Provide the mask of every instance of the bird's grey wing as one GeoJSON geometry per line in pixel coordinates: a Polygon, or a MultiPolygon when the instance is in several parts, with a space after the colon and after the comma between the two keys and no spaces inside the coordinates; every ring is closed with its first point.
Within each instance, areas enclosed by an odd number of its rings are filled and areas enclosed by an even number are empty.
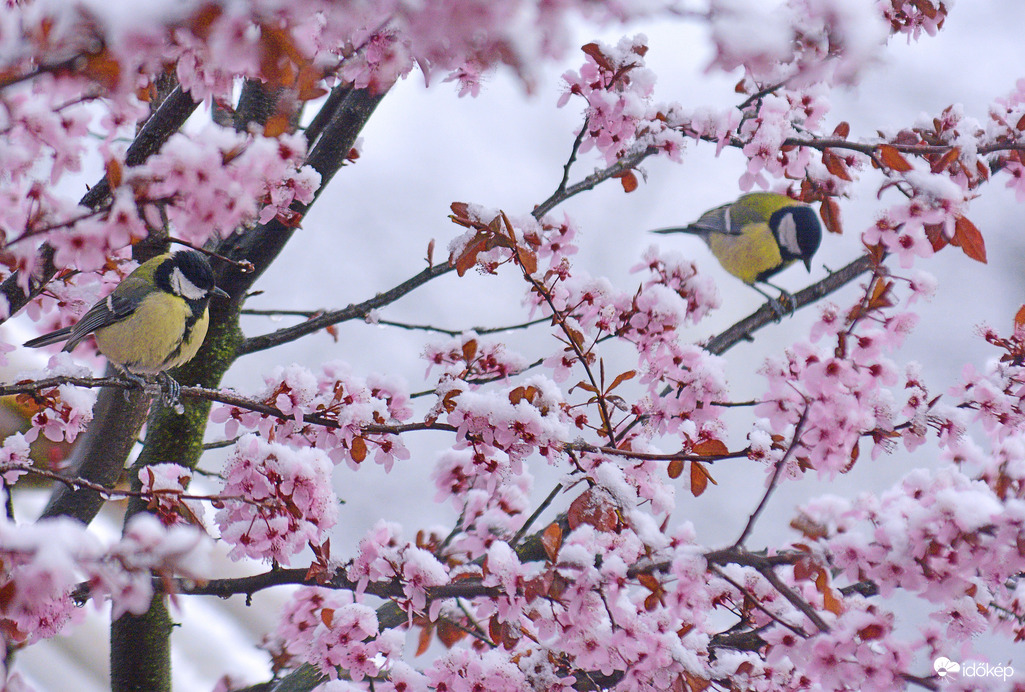
{"type": "Polygon", "coordinates": [[[126,286],[123,282],[117,291],[93,305],[73,327],[63,350],[70,351],[80,342],[90,334],[97,330],[123,320],[134,312],[145,290],[144,286],[126,286]]]}
{"type": "Polygon", "coordinates": [[[731,218],[730,211],[731,204],[726,204],[710,210],[704,214],[695,222],[689,227],[696,230],[691,232],[708,234],[713,233],[739,235],[742,224],[731,218]]]}
{"type": "Polygon", "coordinates": [[[653,230],[652,232],[661,234],[678,233],[687,233],[700,236],[706,240],[711,233],[740,233],[732,231],[728,212],[730,205],[726,204],[705,212],[697,221],[684,227],[673,227],[653,230]]]}

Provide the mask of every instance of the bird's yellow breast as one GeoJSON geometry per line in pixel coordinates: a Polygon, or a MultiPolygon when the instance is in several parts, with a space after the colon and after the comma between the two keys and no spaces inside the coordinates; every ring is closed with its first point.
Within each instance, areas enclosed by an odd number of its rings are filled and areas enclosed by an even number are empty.
{"type": "Polygon", "coordinates": [[[111,361],[135,373],[142,374],[154,374],[177,366],[193,358],[202,344],[208,329],[209,317],[207,309],[194,321],[189,305],[180,298],[164,292],[155,292],[146,296],[132,314],[124,320],[97,330],[94,335],[99,351],[111,361]]]}
{"type": "Polygon", "coordinates": [[[711,233],[707,241],[711,251],[726,271],[747,283],[752,284],[789,265],[792,261],[784,264],[778,245],[767,223],[747,224],[742,234],[736,235],[721,233],[711,233]]]}

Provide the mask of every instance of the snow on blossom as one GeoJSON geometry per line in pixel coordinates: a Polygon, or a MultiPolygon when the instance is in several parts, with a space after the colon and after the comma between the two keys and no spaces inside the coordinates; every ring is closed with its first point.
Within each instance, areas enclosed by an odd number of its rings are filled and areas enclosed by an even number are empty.
{"type": "Polygon", "coordinates": [[[0,477],[6,485],[12,486],[21,475],[25,474],[32,465],[29,443],[24,434],[20,433],[14,433],[6,438],[0,448],[0,477]]]}
{"type": "Polygon", "coordinates": [[[365,433],[362,426],[381,423],[400,423],[412,416],[407,385],[398,378],[373,373],[365,378],[354,375],[348,365],[338,360],[322,364],[320,373],[315,373],[299,365],[279,366],[265,376],[265,388],[253,398],[268,405],[279,408],[287,419],[266,415],[241,406],[225,405],[212,410],[211,421],[225,425],[225,435],[233,438],[241,429],[254,430],[266,437],[274,427],[276,440],[298,447],[313,447],[325,452],[334,464],[346,461],[354,470],[372,451],[375,462],[390,470],[394,461],[409,458],[409,452],[397,435],[386,433],[365,433]],[[307,422],[306,418],[313,415],[331,420],[329,425],[307,422]]]}
{"type": "Polygon", "coordinates": [[[425,347],[422,357],[427,361],[428,365],[425,375],[429,375],[435,366],[439,366],[441,378],[472,379],[507,378],[524,370],[528,364],[526,358],[510,349],[502,341],[481,338],[471,332],[445,340],[429,343],[425,347]]]}
{"type": "Polygon", "coordinates": [[[487,454],[494,450],[500,450],[509,456],[513,473],[520,473],[522,460],[535,452],[549,459],[554,458],[562,448],[562,441],[568,437],[568,418],[563,408],[563,400],[561,390],[545,376],[536,375],[526,380],[523,385],[491,391],[464,390],[442,400],[452,403],[446,415],[447,422],[457,428],[456,449],[471,447],[487,454]]]}
{"type": "Polygon", "coordinates": [[[664,118],[659,118],[659,107],[652,102],[655,74],[645,66],[644,57],[648,49],[646,36],[624,38],[615,46],[595,42],[584,46],[585,62],[578,71],[568,71],[562,76],[567,86],[558,102],[559,108],[567,104],[573,95],[586,100],[586,129],[579,149],[582,154],[596,147],[608,166],[633,149],[656,144],[660,151],[678,161],[684,140],[681,134],[667,127],[664,118]]]}
{"type": "MultiPolygon", "coordinates": [[[[402,586],[405,598],[401,605],[409,611],[423,611],[427,602],[427,588],[449,583],[448,570],[434,555],[420,547],[402,540],[399,528],[396,524],[380,521],[360,540],[357,555],[347,570],[348,577],[358,584],[357,593],[362,592],[370,582],[397,580],[402,586]]],[[[436,601],[433,607],[440,607],[441,601],[436,601]]],[[[434,610],[432,620],[437,616],[434,610]]]]}
{"type": "Polygon", "coordinates": [[[230,555],[234,560],[244,557],[272,560],[285,565],[309,543],[320,543],[337,520],[338,500],[331,487],[331,464],[324,452],[311,448],[296,449],[279,443],[269,443],[251,433],[240,438],[226,464],[222,506],[215,515],[222,539],[233,545],[230,555]]]}
{"type": "MultiPolygon", "coordinates": [[[[92,410],[96,395],[95,391],[77,387],[71,384],[61,384],[56,386],[36,392],[32,400],[30,427],[24,438],[29,442],[34,442],[40,433],[51,442],[73,442],[92,419],[92,410]]],[[[62,352],[51,356],[46,370],[22,373],[22,377],[37,380],[60,376],[89,377],[93,374],[88,369],[76,364],[70,354],[62,352]]]]}
{"type": "Polygon", "coordinates": [[[513,473],[513,466],[508,456],[496,450],[491,453],[476,449],[447,450],[441,454],[430,474],[438,491],[435,497],[438,502],[448,500],[462,514],[461,530],[452,536],[450,543],[452,552],[479,554],[495,541],[513,535],[522,525],[524,514],[530,507],[529,501],[533,478],[525,468],[519,473],[513,473]]]}
{"type": "Polygon", "coordinates": [[[377,678],[383,673],[394,655],[401,653],[403,641],[399,633],[392,631],[380,631],[376,613],[372,608],[355,602],[352,593],[316,587],[300,587],[286,605],[275,634],[290,655],[315,666],[333,681],[339,676],[339,671],[345,671],[352,680],[359,681],[366,677],[377,678]]]}
{"type": "Polygon", "coordinates": [[[855,82],[861,72],[875,63],[877,51],[887,38],[887,28],[877,10],[866,5],[852,5],[841,0],[792,0],[770,3],[747,0],[713,0],[709,9],[711,36],[716,52],[710,67],[729,72],[742,65],[752,79],[765,84],[773,84],[789,80],[820,81],[841,85],[855,82]],[[823,59],[828,55],[836,59],[829,61],[823,59]]]}
{"type": "Polygon", "coordinates": [[[527,688],[525,677],[521,670],[497,649],[488,649],[482,655],[464,648],[449,650],[433,663],[424,673],[430,686],[435,689],[485,689],[491,692],[519,692],[527,688]]]}
{"type": "Polygon", "coordinates": [[[788,474],[798,475],[802,466],[810,466],[826,477],[846,471],[852,462],[852,451],[867,430],[890,430],[893,424],[886,388],[896,381],[893,365],[878,355],[869,360],[857,360],[856,356],[880,352],[873,348],[852,353],[849,358],[838,357],[830,349],[799,342],[788,348],[784,357],[769,359],[763,370],[769,381],[769,390],[754,412],[769,419],[774,431],[789,439],[793,437],[798,422],[803,421],[796,453],[790,456],[788,474]]]}
{"type": "Polygon", "coordinates": [[[197,527],[184,525],[164,526],[158,518],[147,513],[140,513],[130,519],[119,542],[114,545],[96,569],[91,586],[96,594],[108,593],[112,599],[114,619],[126,612],[140,614],[149,610],[153,596],[153,575],[162,577],[181,576],[193,579],[209,579],[211,566],[210,558],[214,544],[207,534],[197,527]]]}
{"type": "Polygon", "coordinates": [[[181,521],[201,525],[204,514],[204,505],[199,501],[180,497],[185,493],[192,478],[192,471],[175,463],[148,464],[139,470],[140,489],[151,497],[149,509],[159,516],[165,524],[172,524],[181,521]]]}
{"type": "Polygon", "coordinates": [[[1009,578],[1025,569],[1025,556],[1018,547],[1025,538],[1025,502],[1019,499],[1000,500],[988,486],[949,467],[933,472],[920,469],[910,472],[897,486],[878,495],[867,494],[854,501],[811,502],[801,507],[802,516],[825,530],[814,540],[813,548],[851,580],[868,579],[877,585],[884,596],[902,588],[935,605],[934,616],[947,623],[950,640],[960,641],[980,629],[979,611],[997,617],[988,607],[993,603],[1009,603],[1014,594],[1008,591],[1009,578]],[[969,596],[976,603],[966,610],[962,599],[969,596]]]}
{"type": "Polygon", "coordinates": [[[131,520],[119,540],[107,547],[80,522],[64,518],[19,525],[3,516],[0,520],[0,564],[0,581],[7,595],[0,607],[0,616],[11,623],[10,631],[14,641],[31,642],[59,634],[68,623],[80,618],[80,612],[73,604],[70,593],[82,583],[87,584],[89,593],[98,601],[105,596],[111,599],[115,618],[123,612],[143,613],[149,606],[153,595],[153,575],[165,577],[182,576],[195,579],[209,577],[209,554],[213,544],[202,531],[190,526],[165,527],[153,516],[141,513],[131,520]]]}
{"type": "Polygon", "coordinates": [[[278,214],[287,214],[289,204],[294,200],[308,202],[319,185],[319,174],[305,170],[295,171],[306,153],[306,143],[301,135],[285,135],[269,138],[241,133],[212,125],[196,133],[178,133],[172,136],[161,150],[142,165],[129,169],[129,181],[145,191],[145,199],[170,201],[165,207],[167,216],[178,236],[199,247],[213,236],[225,237],[245,222],[255,220],[261,212],[261,203],[265,202],[278,214]]]}

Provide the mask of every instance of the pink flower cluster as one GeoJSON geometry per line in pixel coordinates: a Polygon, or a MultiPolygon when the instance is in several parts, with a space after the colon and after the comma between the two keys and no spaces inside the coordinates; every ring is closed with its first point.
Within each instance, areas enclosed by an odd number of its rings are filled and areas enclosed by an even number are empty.
{"type": "Polygon", "coordinates": [[[520,473],[522,460],[536,452],[549,459],[558,457],[563,442],[568,436],[568,417],[561,392],[557,385],[544,376],[536,375],[526,380],[521,387],[505,387],[492,391],[472,388],[458,381],[453,381],[438,388],[439,401],[435,408],[435,413],[445,415],[445,421],[457,428],[456,449],[471,448],[489,458],[499,451],[508,455],[513,473],[520,473]]]}
{"type": "MultiPolygon", "coordinates": [[[[141,166],[131,169],[129,180],[144,200],[160,201],[177,235],[199,247],[215,234],[223,237],[232,234],[242,223],[258,220],[264,222],[278,216],[288,219],[293,215],[288,206],[294,201],[309,203],[320,182],[319,174],[308,167],[299,168],[307,151],[302,135],[284,135],[274,138],[255,136],[211,126],[196,134],[179,133],[171,137],[161,151],[141,166]]],[[[157,207],[146,205],[145,213],[156,212],[157,207]]]]}
{"type": "Polygon", "coordinates": [[[81,583],[86,583],[89,596],[98,600],[110,597],[115,618],[126,611],[138,614],[146,611],[153,597],[153,576],[200,578],[209,577],[208,553],[212,545],[205,533],[193,527],[181,526],[165,527],[153,516],[142,514],[132,518],[119,541],[107,546],[78,522],[68,519],[47,520],[33,524],[17,525],[4,516],[0,518],[0,582],[5,594],[0,610],[8,640],[28,643],[58,634],[68,622],[78,616],[70,595],[81,583]]]}
{"type": "Polygon", "coordinates": [[[508,456],[496,450],[485,451],[480,444],[471,449],[449,450],[443,453],[434,465],[431,475],[437,489],[435,499],[439,502],[448,501],[461,515],[461,530],[449,543],[449,554],[479,555],[490,545],[501,537],[513,535],[522,524],[530,507],[530,492],[532,488],[532,477],[526,469],[516,474],[508,456]]]}
{"type": "Polygon", "coordinates": [[[973,480],[953,468],[947,468],[934,472],[919,469],[908,474],[897,487],[878,496],[867,496],[851,501],[828,496],[804,505],[802,513],[825,534],[813,542],[812,550],[850,581],[871,580],[885,597],[900,589],[933,604],[933,618],[945,625],[947,640],[954,645],[992,628],[1013,637],[1025,634],[1021,619],[1025,610],[1013,578],[1025,569],[1025,503],[1021,498],[1001,498],[982,481],[973,480]]]}
{"type": "Polygon", "coordinates": [[[585,45],[586,60],[579,72],[569,71],[562,76],[568,87],[559,100],[558,106],[564,106],[573,95],[586,99],[586,134],[580,146],[581,153],[596,147],[608,165],[614,163],[626,153],[636,147],[655,146],[675,160],[679,160],[683,145],[683,136],[666,126],[664,119],[659,117],[659,109],[651,100],[654,89],[655,76],[644,64],[644,56],[648,49],[646,36],[641,35],[631,38],[624,38],[615,47],[599,43],[585,45]]]}
{"type": "Polygon", "coordinates": [[[436,365],[440,368],[440,380],[456,379],[465,380],[485,380],[493,378],[505,379],[524,370],[529,363],[524,357],[508,349],[504,343],[496,340],[482,339],[473,334],[465,334],[439,342],[427,343],[422,356],[428,363],[427,376],[436,365]]]}
{"type": "Polygon", "coordinates": [[[351,593],[313,587],[304,587],[299,589],[285,607],[276,634],[288,654],[305,662],[316,665],[321,672],[332,680],[337,678],[340,670],[347,672],[349,678],[355,681],[379,677],[390,659],[403,651],[404,637],[396,629],[380,631],[376,614],[372,608],[355,602],[351,593]]]}
{"type": "Polygon", "coordinates": [[[257,430],[263,437],[296,447],[314,447],[325,452],[333,463],[347,462],[355,470],[371,450],[375,461],[389,470],[395,460],[409,458],[409,453],[398,436],[387,433],[368,433],[363,431],[364,426],[382,423],[392,424],[407,420],[412,415],[405,386],[393,377],[374,375],[364,378],[351,374],[349,366],[337,361],[324,364],[319,375],[297,365],[277,368],[265,377],[265,388],[255,398],[281,411],[288,419],[269,415],[238,406],[226,405],[215,408],[211,416],[212,422],[225,424],[225,436],[234,437],[240,429],[257,430]],[[314,415],[330,420],[333,425],[304,423],[304,416],[314,415]]]}
{"type": "MultiPolygon", "coordinates": [[[[357,583],[357,593],[362,593],[370,582],[399,582],[405,597],[399,602],[410,614],[417,612],[423,613],[427,603],[427,588],[448,583],[450,579],[447,568],[430,552],[412,543],[401,540],[401,526],[381,520],[359,543],[357,553],[347,571],[347,577],[357,583]]],[[[438,611],[444,601],[439,599],[432,601],[430,620],[436,620],[438,611]]]]}
{"type": "MultiPolygon", "coordinates": [[[[30,427],[25,436],[27,441],[34,442],[40,433],[47,439],[54,442],[73,442],[92,420],[92,407],[95,400],[95,392],[66,384],[38,393],[30,418],[30,427]]],[[[55,368],[51,368],[52,372],[67,372],[70,356],[63,354],[51,358],[51,365],[58,364],[55,368]]],[[[76,374],[82,375],[81,369],[72,367],[76,374]]]]}
{"type": "Polygon", "coordinates": [[[324,452],[313,448],[298,449],[277,443],[268,442],[254,435],[245,435],[236,445],[227,463],[221,501],[222,506],[214,517],[221,531],[221,538],[233,546],[229,556],[235,559],[246,557],[269,560],[285,565],[308,544],[320,544],[337,520],[339,502],[331,487],[331,464],[324,452]]]}

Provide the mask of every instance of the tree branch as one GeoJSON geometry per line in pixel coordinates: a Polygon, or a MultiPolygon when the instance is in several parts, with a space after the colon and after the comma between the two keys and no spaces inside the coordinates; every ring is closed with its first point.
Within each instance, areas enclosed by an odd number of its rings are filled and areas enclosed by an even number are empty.
{"type": "Polygon", "coordinates": [[[325,313],[300,324],[263,335],[246,339],[239,348],[239,355],[265,350],[297,339],[329,326],[355,319],[365,319],[370,312],[393,302],[427,282],[451,271],[455,268],[447,263],[429,267],[397,286],[368,300],[334,311],[325,313]]]}
{"type": "MultiPolygon", "coordinates": [[[[831,273],[824,278],[793,295],[794,303],[794,310],[807,306],[836,291],[862,274],[875,268],[869,255],[865,254],[860,256],[841,269],[831,273]]],[[[751,335],[759,329],[776,321],[777,316],[769,303],[765,303],[752,314],[736,323],[723,332],[709,339],[702,347],[711,354],[720,355],[741,341],[751,340],[751,335]]]]}
{"type": "Polygon", "coordinates": [[[653,146],[646,146],[626,154],[613,164],[586,177],[579,182],[568,187],[560,185],[554,193],[531,212],[535,219],[539,220],[547,214],[558,205],[570,198],[585,191],[591,190],[602,182],[633,169],[645,159],[657,153],[659,149],[653,146]]]}
{"type": "Polygon", "coordinates": [[[810,404],[806,403],[801,415],[797,422],[789,445],[785,453],[776,464],[768,486],[759,504],[748,520],[741,534],[734,544],[734,548],[740,548],[753,529],[755,523],[767,504],[777,485],[783,469],[790,458],[793,454],[800,439],[800,435],[806,422],[810,404]]]}

